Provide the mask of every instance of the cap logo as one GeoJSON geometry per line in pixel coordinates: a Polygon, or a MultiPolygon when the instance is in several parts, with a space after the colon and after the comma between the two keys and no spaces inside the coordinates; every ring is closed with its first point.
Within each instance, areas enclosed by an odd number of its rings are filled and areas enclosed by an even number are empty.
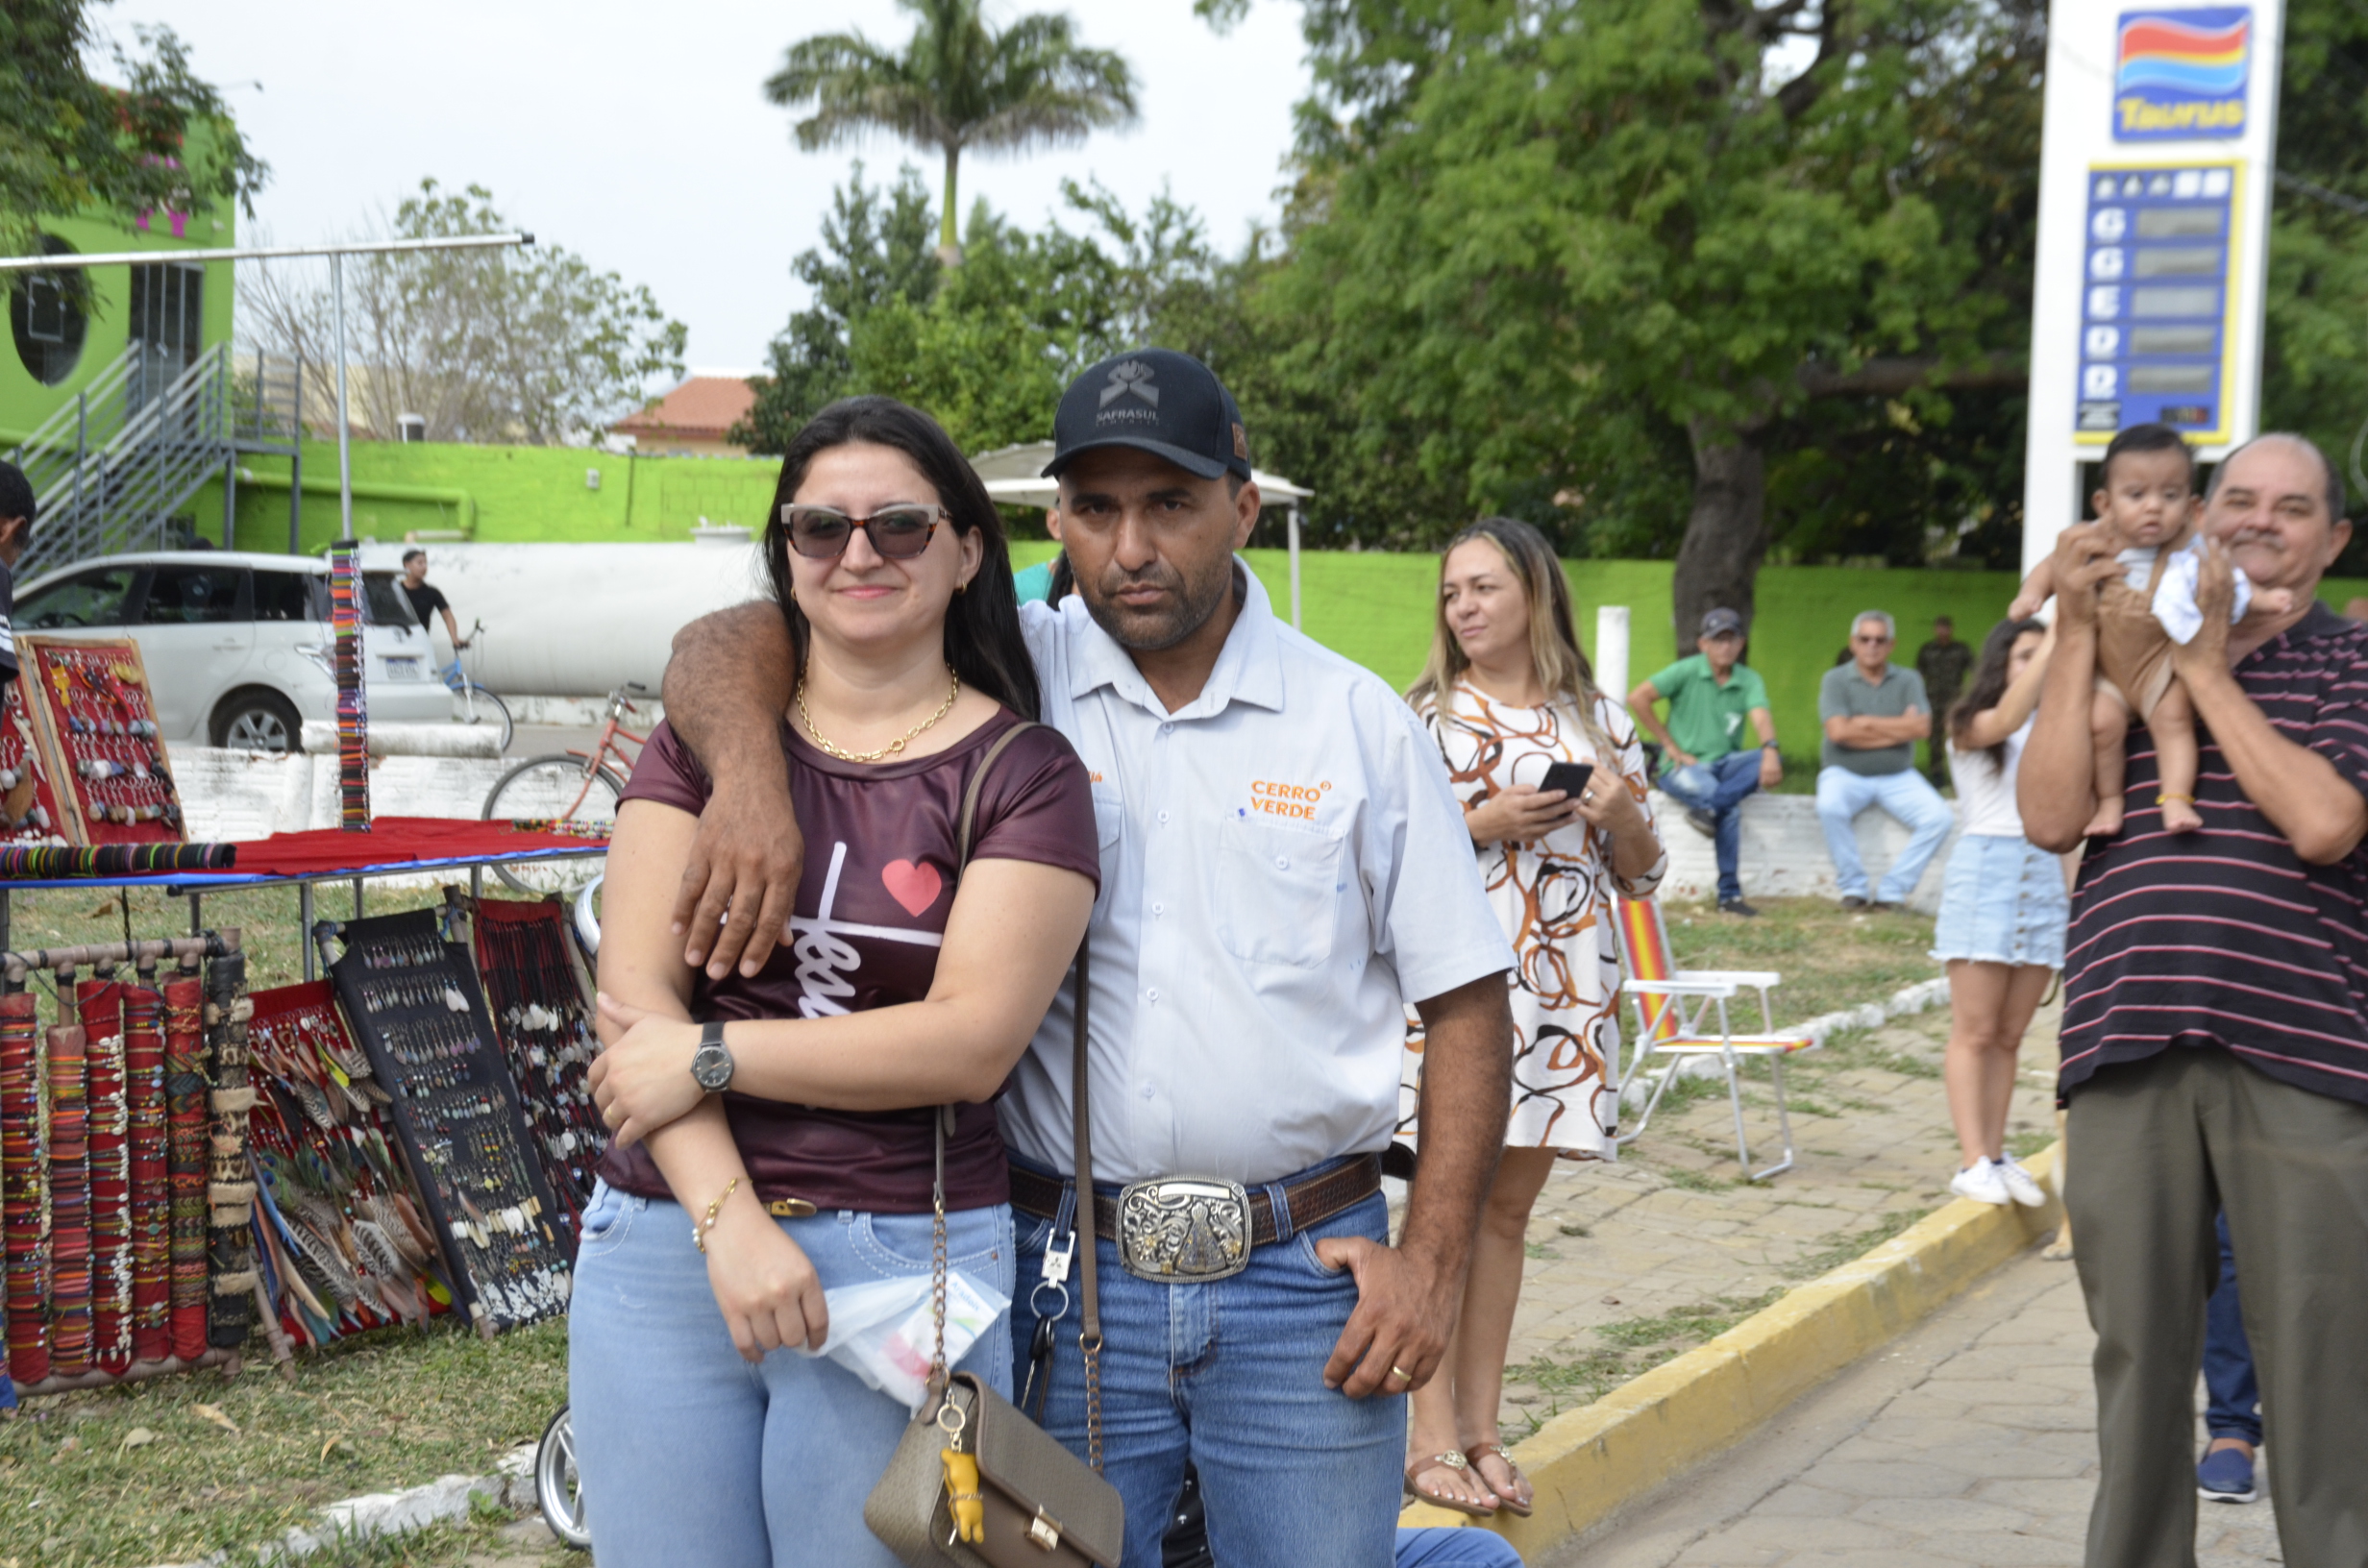
{"type": "Polygon", "coordinates": [[[1159,404],[1159,392],[1153,380],[1151,368],[1143,362],[1129,359],[1114,366],[1110,372],[1108,382],[1099,394],[1099,406],[1105,408],[1115,401],[1130,395],[1156,409],[1159,404]]]}
{"type": "Polygon", "coordinates": [[[1245,429],[1240,423],[1232,423],[1231,429],[1234,456],[1245,461],[1248,460],[1248,453],[1245,429]]]}

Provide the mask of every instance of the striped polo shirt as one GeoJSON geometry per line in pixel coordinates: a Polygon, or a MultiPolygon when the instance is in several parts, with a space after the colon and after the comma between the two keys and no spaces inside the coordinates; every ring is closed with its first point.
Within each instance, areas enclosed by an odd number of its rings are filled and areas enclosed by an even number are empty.
{"type": "MultiPolygon", "coordinates": [[[[2128,820],[2120,836],[2091,845],[2074,893],[2065,968],[2060,1093],[2069,1095],[2100,1069],[2180,1046],[2222,1046],[2267,1075],[2312,1091],[2368,1104],[2368,844],[2331,867],[2307,865],[2244,794],[2208,731],[2202,739],[2197,806],[2206,825],[2197,834],[2168,835],[2159,824],[2157,754],[2145,730],[2129,734],[2128,820]]],[[[2249,655],[2233,671],[2241,689],[2282,735],[2325,758],[2355,787],[2368,795],[2368,630],[2314,604],[2304,620],[2249,655]]]]}

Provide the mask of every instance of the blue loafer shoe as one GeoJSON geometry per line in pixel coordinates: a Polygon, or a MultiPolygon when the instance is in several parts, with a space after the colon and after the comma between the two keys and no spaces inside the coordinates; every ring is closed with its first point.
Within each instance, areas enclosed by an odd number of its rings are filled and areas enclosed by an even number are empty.
{"type": "Polygon", "coordinates": [[[2257,1499],[2255,1465],[2252,1458],[2242,1450],[2231,1448],[2209,1453],[2199,1463],[2197,1469],[2198,1495],[2205,1500],[2232,1504],[2250,1504],[2257,1499]]]}

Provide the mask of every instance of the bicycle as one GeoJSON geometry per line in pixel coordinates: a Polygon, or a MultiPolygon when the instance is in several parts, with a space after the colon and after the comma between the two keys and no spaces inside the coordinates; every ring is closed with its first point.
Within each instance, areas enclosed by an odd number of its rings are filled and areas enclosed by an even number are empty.
{"type": "MultiPolygon", "coordinates": [[[[612,831],[618,803],[640,747],[648,745],[648,736],[624,727],[621,718],[637,710],[626,694],[650,695],[647,687],[628,681],[609,693],[605,722],[593,747],[527,759],[505,773],[488,792],[481,816],[489,821],[540,821],[565,823],[604,833],[612,831]],[[620,743],[630,743],[635,751],[629,753],[620,743]]],[[[496,865],[497,875],[515,891],[534,895],[559,894],[572,899],[602,873],[602,861],[588,858],[496,865]]]]}
{"type": "Polygon", "coordinates": [[[498,695],[467,677],[460,656],[462,649],[474,645],[483,634],[481,618],[474,624],[467,637],[455,648],[455,659],[439,669],[438,675],[455,697],[453,722],[463,724],[499,723],[501,752],[506,752],[514,737],[514,720],[498,695]]]}

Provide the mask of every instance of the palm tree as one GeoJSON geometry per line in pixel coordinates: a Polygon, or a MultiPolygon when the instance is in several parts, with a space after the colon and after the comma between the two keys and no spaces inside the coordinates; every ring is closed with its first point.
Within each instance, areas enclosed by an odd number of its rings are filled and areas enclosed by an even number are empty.
{"type": "Polygon", "coordinates": [[[799,146],[811,151],[845,142],[872,130],[885,130],[943,152],[945,168],[940,257],[957,261],[957,170],[964,148],[1015,152],[1033,146],[1080,143],[1092,130],[1130,124],[1137,118],[1136,85],[1128,63],[1116,52],[1080,47],[1067,15],[1029,14],[996,32],[982,19],[979,0],[898,0],[918,18],[917,32],[899,55],[855,33],[817,35],[788,48],[782,67],[764,84],[767,99],[786,109],[813,103],[815,111],[795,126],[799,146]]]}

